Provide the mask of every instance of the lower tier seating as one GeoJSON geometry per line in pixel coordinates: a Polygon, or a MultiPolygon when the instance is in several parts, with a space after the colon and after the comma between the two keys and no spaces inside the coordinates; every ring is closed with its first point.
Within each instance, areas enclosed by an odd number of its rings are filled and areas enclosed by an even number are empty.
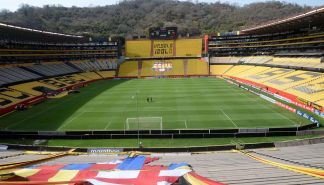
{"type": "Polygon", "coordinates": [[[9,88],[0,88],[0,109],[8,107],[12,105],[14,105],[24,101],[33,97],[34,97],[33,95],[13,89],[9,88]]]}
{"type": "Polygon", "coordinates": [[[155,60],[133,61],[127,61],[121,64],[119,70],[118,76],[121,77],[137,77],[137,76],[141,77],[164,76],[169,76],[202,75],[208,75],[208,64],[206,61],[199,59],[170,59],[166,60],[155,60]]]}
{"type": "Polygon", "coordinates": [[[323,73],[308,71],[281,68],[258,66],[232,65],[210,65],[211,74],[228,76],[241,78],[242,79],[248,80],[262,84],[266,86],[281,90],[322,106],[324,107],[324,75],[323,73]]]}

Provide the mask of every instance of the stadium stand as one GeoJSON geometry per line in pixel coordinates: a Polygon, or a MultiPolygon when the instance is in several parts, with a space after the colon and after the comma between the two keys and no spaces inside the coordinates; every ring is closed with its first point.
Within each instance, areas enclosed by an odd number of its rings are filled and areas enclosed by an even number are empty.
{"type": "Polygon", "coordinates": [[[321,100],[323,97],[323,90],[322,81],[324,68],[323,57],[323,42],[324,34],[322,21],[324,8],[318,8],[304,14],[301,14],[281,20],[276,20],[270,23],[245,29],[239,32],[223,33],[212,35],[208,38],[208,49],[210,57],[210,75],[221,75],[245,81],[264,88],[268,88],[273,93],[278,93],[285,96],[298,97],[307,101],[302,103],[308,105],[317,104],[323,107],[324,106],[321,100]],[[306,23],[311,19],[313,27],[308,27],[306,23]]]}
{"type": "MultiPolygon", "coordinates": [[[[220,75],[237,78],[241,79],[248,80],[262,84],[263,87],[271,87],[275,89],[284,91],[292,94],[298,97],[300,97],[311,102],[317,102],[323,98],[323,79],[324,75],[321,73],[309,71],[296,70],[292,69],[268,67],[262,66],[238,65],[211,65],[211,75],[220,75]]],[[[320,101],[319,105],[324,106],[320,101]]]]}
{"type": "Polygon", "coordinates": [[[101,79],[114,77],[117,66],[116,59],[120,56],[121,52],[120,41],[118,37],[100,41],[100,43],[93,42],[89,43],[89,38],[82,36],[56,33],[26,28],[0,23],[0,30],[2,34],[0,36],[0,74],[1,100],[0,115],[7,113],[14,110],[16,105],[21,104],[28,105],[36,103],[42,100],[46,99],[46,95],[54,95],[63,91],[83,86],[84,84],[101,79]],[[21,99],[14,96],[18,91],[29,96],[21,99]]]}
{"type": "MultiPolygon", "coordinates": [[[[225,151],[197,153],[148,153],[147,157],[158,157],[158,160],[153,160],[149,165],[156,166],[167,166],[171,164],[189,164],[196,173],[209,179],[226,184],[254,185],[269,184],[322,184],[323,180],[320,175],[315,176],[322,173],[324,154],[322,149],[324,146],[322,143],[308,145],[284,147],[279,147],[275,149],[262,149],[246,150],[242,152],[236,151],[225,151]]],[[[68,155],[40,162],[30,170],[34,169],[38,166],[44,166],[43,170],[59,164],[62,166],[67,165],[75,171],[81,167],[84,169],[91,164],[106,164],[115,165],[107,162],[113,162],[117,163],[127,157],[127,155],[105,154],[80,154],[68,155]]],[[[11,156],[1,160],[2,163],[9,164],[15,162],[20,162],[45,158],[50,155],[43,155],[32,153],[23,154],[15,151],[8,151],[4,153],[0,152],[0,156],[11,156]]],[[[72,174],[67,174],[67,176],[56,177],[57,180],[70,179],[72,174]]]]}
{"type": "Polygon", "coordinates": [[[213,75],[221,75],[223,74],[231,68],[234,66],[232,65],[210,65],[210,74],[213,75]]]}

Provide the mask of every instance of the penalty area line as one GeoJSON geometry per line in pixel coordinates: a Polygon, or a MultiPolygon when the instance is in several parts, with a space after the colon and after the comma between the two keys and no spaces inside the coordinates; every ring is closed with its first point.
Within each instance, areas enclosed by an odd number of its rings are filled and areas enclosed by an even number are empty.
{"type": "Polygon", "coordinates": [[[230,120],[235,127],[238,128],[237,124],[221,109],[219,109],[228,119],[229,120],[230,120]]]}
{"type": "Polygon", "coordinates": [[[105,126],[104,130],[108,130],[106,129],[111,125],[111,121],[110,120],[106,126],[105,126]]]}

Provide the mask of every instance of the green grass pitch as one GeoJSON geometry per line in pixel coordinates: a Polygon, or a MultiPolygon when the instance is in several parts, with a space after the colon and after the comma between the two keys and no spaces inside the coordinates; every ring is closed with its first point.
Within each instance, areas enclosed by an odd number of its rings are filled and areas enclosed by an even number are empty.
{"type": "Polygon", "coordinates": [[[121,80],[111,80],[99,81],[81,89],[81,93],[69,95],[59,99],[51,99],[24,111],[20,111],[4,116],[0,117],[0,126],[1,130],[24,130],[29,131],[33,130],[51,131],[58,130],[62,131],[71,130],[125,130],[123,129],[135,130],[139,127],[143,129],[212,129],[245,128],[286,127],[307,124],[308,121],[288,111],[266,101],[234,85],[228,83],[222,79],[214,78],[183,78],[181,79],[143,79],[121,80]],[[147,97],[152,97],[154,102],[147,102],[147,97]],[[138,126],[136,118],[140,117],[138,126]]]}

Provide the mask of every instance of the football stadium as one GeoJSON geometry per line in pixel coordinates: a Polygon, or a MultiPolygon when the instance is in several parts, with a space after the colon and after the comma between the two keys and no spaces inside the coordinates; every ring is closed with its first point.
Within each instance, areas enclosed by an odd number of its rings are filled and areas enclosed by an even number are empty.
{"type": "Polygon", "coordinates": [[[145,35],[131,38],[111,37],[104,42],[95,42],[84,35],[66,34],[23,27],[7,23],[0,23],[0,184],[26,184],[126,185],[177,184],[181,185],[264,184],[324,184],[324,73],[324,7],[318,7],[306,12],[229,32],[217,32],[192,36],[178,34],[178,27],[151,27],[145,35]]]}

